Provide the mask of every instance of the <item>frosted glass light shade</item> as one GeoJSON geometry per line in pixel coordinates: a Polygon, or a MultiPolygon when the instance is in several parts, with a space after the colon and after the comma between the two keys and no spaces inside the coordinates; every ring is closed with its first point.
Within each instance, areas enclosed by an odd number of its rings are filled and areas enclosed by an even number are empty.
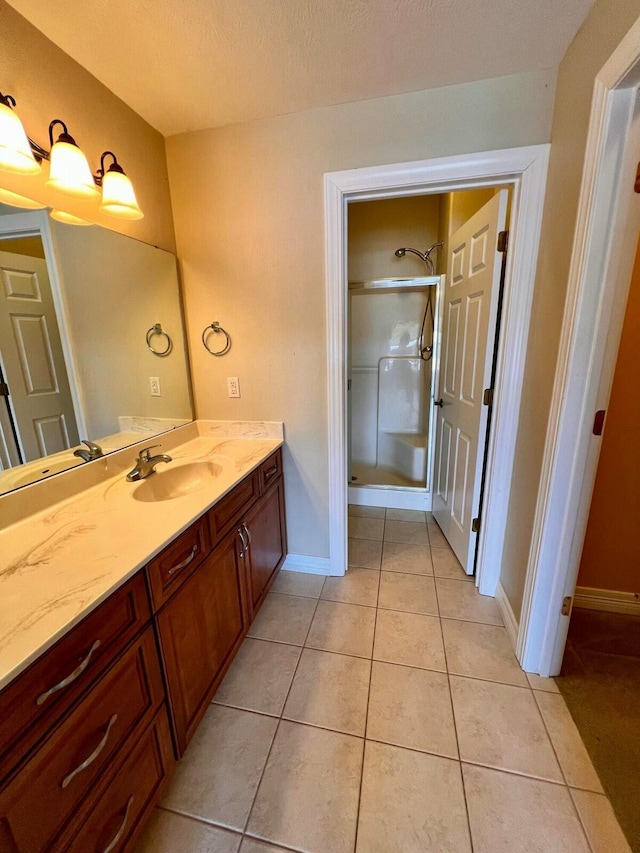
{"type": "Polygon", "coordinates": [[[46,205],[8,190],[0,188],[0,202],[8,205],[25,209],[44,209],[46,205]]]}
{"type": "Polygon", "coordinates": [[[50,217],[55,220],[66,224],[70,224],[80,226],[91,226],[93,223],[61,210],[56,209],[52,209],[50,213],[50,217]]]}
{"type": "Polygon", "coordinates": [[[53,188],[74,197],[85,198],[96,198],[100,194],[94,180],[86,157],[77,145],[62,141],[57,141],[51,148],[49,177],[46,183],[48,187],[53,188]]]}
{"type": "Polygon", "coordinates": [[[138,220],[144,216],[138,205],[134,190],[131,181],[122,171],[110,170],[104,174],[102,186],[102,201],[99,209],[105,213],[112,216],[130,220],[138,220]]]}
{"type": "Polygon", "coordinates": [[[40,165],[36,160],[31,149],[26,133],[18,116],[8,105],[0,103],[0,168],[9,172],[21,174],[37,174],[40,170],[40,165]]]}

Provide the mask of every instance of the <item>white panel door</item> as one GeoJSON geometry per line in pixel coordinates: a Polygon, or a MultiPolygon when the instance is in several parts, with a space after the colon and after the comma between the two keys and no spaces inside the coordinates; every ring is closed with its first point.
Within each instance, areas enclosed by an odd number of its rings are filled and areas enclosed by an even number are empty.
{"type": "Polygon", "coordinates": [[[453,234],[449,242],[449,269],[444,288],[442,334],[439,374],[435,396],[436,427],[433,514],[467,574],[473,573],[476,536],[471,530],[473,518],[479,515],[480,488],[488,410],[483,405],[483,392],[490,382],[502,256],[497,250],[498,233],[505,228],[508,192],[503,189],[453,234]]]}
{"type": "Polygon", "coordinates": [[[77,427],[45,260],[0,251],[0,354],[9,391],[14,420],[25,462],[72,447],[79,442],[77,427]]]}

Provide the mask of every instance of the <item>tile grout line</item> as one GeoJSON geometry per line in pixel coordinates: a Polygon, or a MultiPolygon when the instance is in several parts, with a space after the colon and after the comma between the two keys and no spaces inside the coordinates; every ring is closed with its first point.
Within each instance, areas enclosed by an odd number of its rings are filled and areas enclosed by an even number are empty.
{"type": "MultiPolygon", "coordinates": [[[[355,831],[353,849],[355,853],[357,846],[360,821],[360,812],[362,800],[362,793],[366,752],[366,745],[372,681],[376,628],[377,628],[378,608],[380,593],[380,577],[378,582],[374,620],[373,640],[371,650],[369,679],[363,739],[362,758],[356,815],[355,831]]],[[[384,536],[386,524],[386,508],[383,523],[383,537],[380,555],[380,566],[382,563],[382,557],[384,546],[384,536]]]]}
{"type": "MultiPolygon", "coordinates": [[[[317,610],[320,597],[318,597],[303,641],[297,663],[277,720],[275,731],[269,748],[248,814],[243,829],[243,839],[249,825],[251,817],[255,804],[264,776],[270,757],[282,723],[284,710],[291,691],[292,686],[299,668],[307,639],[310,632],[312,623],[317,610]]],[[[275,840],[271,843],[268,839],[269,843],[278,844],[275,840]]],[[[321,588],[320,595],[323,592],[321,588]]]]}
{"type": "MultiPolygon", "coordinates": [[[[469,812],[469,808],[462,764],[458,731],[452,693],[450,673],[443,627],[442,622],[442,617],[439,617],[439,623],[441,635],[448,687],[449,687],[449,697],[457,749],[460,778],[463,793],[469,838],[470,845],[472,853],[474,849],[474,844],[469,812]]],[[[436,600],[439,614],[440,610],[439,599],[437,585],[434,581],[436,600]]]]}

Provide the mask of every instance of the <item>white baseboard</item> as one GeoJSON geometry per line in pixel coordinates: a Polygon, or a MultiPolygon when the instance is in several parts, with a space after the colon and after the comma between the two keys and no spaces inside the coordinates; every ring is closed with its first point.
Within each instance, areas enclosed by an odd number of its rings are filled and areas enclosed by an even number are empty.
{"type": "Polygon", "coordinates": [[[636,615],[640,615],[640,594],[584,587],[576,587],[573,607],[610,612],[636,615]]]}
{"type": "Polygon", "coordinates": [[[516,648],[519,626],[513,610],[500,581],[497,585],[495,599],[506,628],[508,636],[514,650],[516,648]]]}
{"type": "Polygon", "coordinates": [[[282,569],[289,571],[294,571],[313,574],[326,575],[330,575],[330,559],[303,555],[291,554],[287,554],[282,569]]]}

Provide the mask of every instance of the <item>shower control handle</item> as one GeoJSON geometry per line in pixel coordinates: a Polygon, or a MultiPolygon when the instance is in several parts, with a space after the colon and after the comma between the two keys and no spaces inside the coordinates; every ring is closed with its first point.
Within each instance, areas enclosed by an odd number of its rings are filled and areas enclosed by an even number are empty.
{"type": "Polygon", "coordinates": [[[442,397],[440,400],[438,400],[434,401],[434,406],[436,406],[442,408],[444,404],[442,397]]]}

